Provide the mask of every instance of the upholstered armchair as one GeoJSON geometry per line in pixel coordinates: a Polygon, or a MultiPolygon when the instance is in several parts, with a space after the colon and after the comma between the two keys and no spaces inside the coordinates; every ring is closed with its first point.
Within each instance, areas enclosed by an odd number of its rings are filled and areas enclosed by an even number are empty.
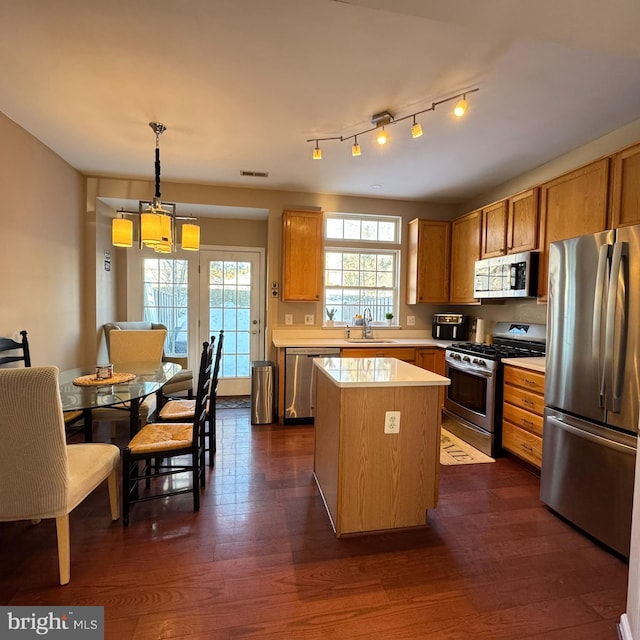
{"type": "Polygon", "coordinates": [[[42,519],[55,518],[56,523],[60,585],[68,584],[70,577],[70,550],[69,513],[106,479],[108,482],[111,516],[113,520],[119,519],[119,505],[117,483],[120,454],[118,447],[104,443],[92,443],[66,444],[65,427],[58,383],[58,368],[53,366],[0,369],[0,432],[3,436],[0,451],[0,521],[30,520],[36,523],[42,519]]]}
{"type": "MultiPolygon", "coordinates": [[[[186,393],[190,399],[193,395],[193,372],[187,369],[187,358],[168,356],[164,355],[163,361],[175,362],[181,366],[182,370],[167,383],[163,388],[163,395],[168,396],[186,393]]],[[[164,324],[144,321],[126,321],[124,322],[118,322],[106,323],[103,327],[107,351],[110,355],[110,332],[114,330],[142,330],[161,329],[168,330],[164,324]]]]}

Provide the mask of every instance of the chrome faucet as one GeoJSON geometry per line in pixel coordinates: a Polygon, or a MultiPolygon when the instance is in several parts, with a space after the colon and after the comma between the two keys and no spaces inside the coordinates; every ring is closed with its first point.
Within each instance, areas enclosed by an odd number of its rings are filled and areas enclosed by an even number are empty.
{"type": "Polygon", "coordinates": [[[371,326],[372,316],[371,309],[367,307],[363,312],[363,319],[362,338],[365,339],[369,338],[373,338],[373,334],[371,326]]]}

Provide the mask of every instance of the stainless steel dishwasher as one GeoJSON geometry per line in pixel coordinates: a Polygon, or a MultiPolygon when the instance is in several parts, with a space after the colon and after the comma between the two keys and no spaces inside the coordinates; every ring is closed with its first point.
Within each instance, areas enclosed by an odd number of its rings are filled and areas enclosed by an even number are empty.
{"type": "Polygon", "coordinates": [[[306,347],[302,348],[285,348],[285,372],[284,376],[285,390],[284,397],[285,409],[283,418],[284,422],[289,424],[305,422],[313,422],[315,395],[315,376],[313,364],[313,358],[322,357],[340,357],[340,348],[329,348],[306,347]]]}

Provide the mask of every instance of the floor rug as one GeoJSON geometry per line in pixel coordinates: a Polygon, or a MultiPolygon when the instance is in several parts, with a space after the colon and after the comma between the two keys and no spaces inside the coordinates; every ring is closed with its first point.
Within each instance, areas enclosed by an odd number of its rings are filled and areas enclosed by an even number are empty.
{"type": "Polygon", "coordinates": [[[251,408],[251,403],[250,396],[228,396],[224,397],[216,397],[216,409],[230,409],[251,408]]]}
{"type": "Polygon", "coordinates": [[[440,463],[443,465],[449,465],[470,464],[495,462],[495,460],[460,439],[443,428],[441,431],[441,440],[440,463]]]}

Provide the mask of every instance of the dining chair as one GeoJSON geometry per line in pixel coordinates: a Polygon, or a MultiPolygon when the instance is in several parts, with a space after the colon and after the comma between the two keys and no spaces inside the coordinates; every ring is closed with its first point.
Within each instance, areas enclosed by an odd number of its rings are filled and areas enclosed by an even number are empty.
{"type": "MultiPolygon", "coordinates": [[[[4,368],[8,365],[15,366],[14,363],[23,363],[25,367],[31,367],[31,361],[29,344],[26,330],[22,330],[19,334],[23,337],[19,342],[11,338],[5,337],[0,337],[0,354],[4,353],[5,355],[0,355],[0,367],[4,368]]],[[[81,431],[86,433],[86,428],[83,418],[87,418],[82,411],[68,411],[63,413],[67,437],[71,437],[81,431]]]]}
{"type": "MultiPolygon", "coordinates": [[[[213,369],[210,398],[207,409],[207,418],[205,428],[205,436],[206,450],[209,454],[209,466],[213,467],[215,462],[216,442],[216,400],[217,388],[224,336],[224,330],[220,330],[213,369]]],[[[195,399],[173,398],[168,400],[159,396],[156,420],[160,422],[175,422],[192,420],[194,416],[196,407],[195,399]]],[[[215,337],[211,336],[212,346],[215,341],[215,337]]]]}
{"type": "Polygon", "coordinates": [[[31,363],[29,347],[26,329],[19,332],[23,339],[19,342],[11,338],[5,337],[0,337],[0,361],[0,366],[17,362],[23,362],[25,367],[30,367],[31,363]]]}
{"type": "Polygon", "coordinates": [[[122,459],[123,480],[122,487],[122,513],[124,526],[128,526],[131,504],[188,493],[193,495],[193,510],[198,512],[200,505],[200,489],[205,487],[205,451],[204,434],[208,403],[210,398],[213,354],[213,341],[203,343],[198,376],[194,417],[190,422],[158,422],[145,424],[123,450],[122,459]],[[182,478],[172,482],[169,476],[190,474],[191,482],[186,484],[182,478]],[[144,479],[145,488],[141,489],[140,484],[144,479]]]}
{"type": "Polygon", "coordinates": [[[38,523],[42,519],[55,518],[56,524],[60,585],[68,584],[70,577],[70,550],[69,513],[107,479],[112,521],[119,518],[117,483],[120,453],[116,446],[104,443],[67,444],[58,379],[58,368],[54,366],[0,369],[0,432],[3,436],[0,451],[0,521],[30,520],[38,523]]]}
{"type": "MultiPolygon", "coordinates": [[[[164,344],[166,337],[166,330],[120,330],[111,332],[109,353],[111,363],[116,371],[126,374],[126,364],[131,363],[161,363],[163,354],[164,344]]],[[[123,414],[128,414],[130,410],[130,403],[124,402],[110,407],[104,407],[93,410],[94,419],[106,421],[117,421],[123,419],[123,414]]],[[[151,395],[144,399],[139,405],[140,426],[145,425],[156,406],[155,396],[151,395]]]]}
{"type": "MultiPolygon", "coordinates": [[[[182,368],[163,388],[162,393],[167,396],[173,396],[186,393],[188,398],[193,398],[193,372],[188,369],[188,357],[169,355],[164,354],[162,360],[168,362],[173,362],[180,365],[182,368]]],[[[110,337],[112,331],[125,330],[163,330],[168,331],[167,326],[161,323],[146,321],[122,321],[118,322],[111,322],[103,324],[103,329],[107,351],[110,352],[110,337]]]]}

